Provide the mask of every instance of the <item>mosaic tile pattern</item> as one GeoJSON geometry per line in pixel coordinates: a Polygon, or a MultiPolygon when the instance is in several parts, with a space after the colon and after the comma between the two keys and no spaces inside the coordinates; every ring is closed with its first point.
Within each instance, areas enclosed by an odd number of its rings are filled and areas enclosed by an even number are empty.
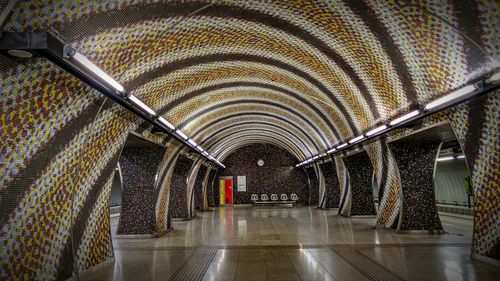
{"type": "Polygon", "coordinates": [[[325,179],[325,198],[320,206],[322,208],[336,208],[339,206],[340,196],[340,192],[339,181],[336,173],[336,169],[334,163],[330,162],[319,165],[325,179]]]}
{"type": "Polygon", "coordinates": [[[233,198],[235,204],[251,204],[251,194],[280,194],[284,193],[288,194],[295,193],[299,196],[299,203],[308,204],[308,199],[307,180],[306,176],[302,170],[293,168],[294,164],[298,160],[286,150],[269,144],[254,144],[245,146],[236,150],[226,158],[224,159],[225,169],[220,171],[218,176],[215,181],[214,186],[217,194],[214,200],[218,203],[218,190],[219,186],[218,181],[218,177],[227,176],[246,176],[247,192],[238,192],[236,188],[236,179],[234,183],[233,198]],[[257,162],[261,158],[264,162],[264,166],[258,166],[257,162]]]}
{"type": "Polygon", "coordinates": [[[433,178],[435,163],[439,150],[440,142],[428,143],[405,142],[401,141],[388,144],[397,162],[401,179],[402,199],[402,204],[401,215],[398,227],[399,230],[442,230],[443,228],[440,221],[435,201],[434,188],[434,182],[433,178]]]}
{"type": "Polygon", "coordinates": [[[376,212],[373,199],[372,186],[372,180],[373,170],[371,164],[370,159],[365,151],[363,151],[343,158],[348,175],[348,184],[345,188],[350,190],[351,196],[350,208],[348,211],[347,215],[351,216],[360,215],[376,215],[376,212]]]}
{"type": "Polygon", "coordinates": [[[170,198],[169,211],[173,218],[177,218],[190,219],[190,202],[191,197],[188,197],[188,192],[187,188],[188,182],[188,175],[191,168],[193,164],[193,160],[190,159],[183,155],[180,155],[175,163],[175,167],[173,169],[173,173],[171,181],[170,192],[170,198]]]}
{"type": "Polygon", "coordinates": [[[77,264],[78,268],[90,268],[99,264],[114,256],[111,240],[109,213],[109,197],[110,197],[113,174],[107,181],[93,209],[88,221],[76,255],[78,257],[77,264]]]}
{"type": "MultiPolygon", "coordinates": [[[[303,159],[359,132],[371,128],[395,114],[439,96],[498,66],[500,50],[497,37],[500,17],[497,0],[471,1],[471,5],[461,5],[459,1],[327,1],[221,1],[193,16],[185,16],[206,5],[208,1],[114,1],[110,2],[45,0],[41,1],[20,1],[4,29],[8,31],[46,30],[74,47],[122,83],[129,90],[191,134],[201,127],[205,128],[196,141],[203,141],[207,132],[222,128],[220,120],[230,116],[254,122],[254,130],[264,118],[277,127],[286,128],[299,127],[288,131],[304,144],[283,135],[265,135],[265,142],[277,144],[303,159]],[[243,106],[244,101],[252,101],[253,105],[243,106]]],[[[42,58],[14,62],[0,77],[0,120],[2,133],[0,190],[2,197],[1,235],[4,245],[0,249],[0,276],[8,274],[13,279],[63,279],[71,269],[72,253],[66,250],[72,228],[78,229],[79,240],[86,239],[87,216],[104,216],[94,213],[107,208],[95,208],[129,133],[144,124],[117,106],[105,103],[100,95],[42,58]]],[[[496,96],[482,104],[479,111],[464,107],[449,115],[453,125],[466,149],[466,155],[473,174],[479,207],[476,213],[474,253],[498,258],[498,207],[496,178],[498,171],[489,169],[496,163],[498,147],[498,100],[496,96]]],[[[170,194],[172,171],[179,153],[173,146],[164,157],[160,174],[162,179],[155,192],[157,229],[166,230],[169,224],[170,194]]],[[[98,238],[90,247],[102,248],[101,254],[89,255],[83,252],[77,260],[82,270],[109,257],[108,246],[101,245],[98,238]]],[[[341,212],[350,209],[352,194],[344,187],[349,178],[336,160],[341,190],[341,212]]],[[[388,196],[378,223],[387,227],[394,216],[396,203],[394,196],[388,196]]],[[[212,143],[220,155],[228,155],[235,149],[237,141],[225,142],[226,135],[222,134],[212,143]]],[[[379,155],[377,147],[370,157],[376,174],[384,175],[379,155]]],[[[243,140],[245,144],[260,142],[264,137],[255,134],[243,140]]],[[[384,188],[384,194],[394,194],[394,176],[384,188]]],[[[101,222],[95,237],[104,237],[106,225],[101,222]]],[[[394,175],[393,160],[387,162],[387,175],[394,175]]]]}
{"type": "Polygon", "coordinates": [[[370,158],[371,163],[374,170],[374,174],[377,185],[379,189],[378,191],[379,205],[377,211],[376,225],[380,227],[391,228],[396,228],[399,217],[401,202],[401,186],[400,177],[396,161],[391,151],[387,145],[386,138],[382,138],[377,141],[364,146],[364,147],[370,158]]]}
{"type": "Polygon", "coordinates": [[[178,158],[179,154],[174,152],[179,150],[175,143],[169,143],[161,164],[160,163],[159,178],[157,188],[155,191],[155,196],[156,200],[155,209],[156,226],[158,233],[163,233],[167,231],[171,228],[170,222],[171,218],[171,213],[169,212],[170,202],[170,192],[173,174],[174,170],[173,168],[178,158]]]}
{"type": "Polygon", "coordinates": [[[457,136],[461,141],[469,169],[474,190],[474,200],[476,208],[474,214],[474,230],[473,253],[495,259],[500,259],[500,254],[498,250],[500,243],[500,232],[499,225],[500,201],[498,195],[500,189],[498,180],[499,176],[498,161],[500,157],[500,131],[499,127],[500,91],[498,90],[469,103],[461,105],[449,111],[449,118],[457,136]]]}
{"type": "Polygon", "coordinates": [[[217,171],[216,169],[212,169],[209,173],[207,178],[206,187],[206,194],[208,206],[207,208],[208,210],[208,207],[215,207],[216,205],[216,200],[214,199],[218,198],[215,194],[215,189],[217,185],[216,181],[217,179],[217,171]]]}
{"type": "Polygon", "coordinates": [[[117,235],[128,235],[157,234],[154,209],[155,205],[155,190],[157,182],[158,172],[158,168],[166,149],[160,146],[156,147],[129,147],[125,146],[120,157],[120,166],[122,171],[123,185],[122,205],[120,218],[117,231],[117,235]]]}
{"type": "Polygon", "coordinates": [[[308,176],[309,186],[308,204],[311,205],[316,205],[319,200],[320,195],[319,193],[319,189],[320,189],[318,176],[316,172],[316,168],[314,166],[310,166],[310,167],[305,168],[307,176],[308,176]]]}
{"type": "Polygon", "coordinates": [[[205,211],[208,206],[206,194],[206,190],[203,186],[203,183],[209,173],[207,171],[207,167],[203,165],[202,165],[197,173],[195,183],[193,188],[194,196],[194,202],[195,210],[198,211],[205,211]]]}

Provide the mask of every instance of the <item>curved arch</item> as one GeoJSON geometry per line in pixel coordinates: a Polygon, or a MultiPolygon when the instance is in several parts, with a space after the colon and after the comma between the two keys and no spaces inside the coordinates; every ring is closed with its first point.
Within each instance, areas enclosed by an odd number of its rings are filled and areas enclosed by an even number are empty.
{"type": "Polygon", "coordinates": [[[209,145],[207,149],[213,148],[214,154],[219,148],[219,147],[223,146],[228,142],[232,140],[234,136],[246,136],[244,135],[253,136],[257,136],[264,135],[283,143],[285,147],[281,146],[287,150],[298,158],[302,158],[306,155],[303,150],[300,149],[295,143],[291,141],[285,136],[277,132],[271,130],[257,129],[250,129],[246,130],[242,130],[235,132],[231,135],[227,137],[223,138],[217,139],[217,141],[209,145]]]}
{"type": "Polygon", "coordinates": [[[310,126],[311,129],[316,132],[317,136],[321,139],[325,148],[330,147],[329,142],[313,123],[298,112],[294,110],[282,107],[281,105],[276,103],[264,101],[246,100],[238,100],[236,101],[226,102],[216,105],[208,107],[204,109],[198,113],[186,119],[180,124],[179,124],[178,128],[182,129],[190,123],[195,123],[196,119],[203,115],[207,113],[215,113],[216,111],[232,105],[236,105],[243,104],[247,105],[256,104],[268,105],[275,108],[290,112],[292,115],[296,116],[310,126]]]}
{"type": "MultiPolygon", "coordinates": [[[[207,148],[208,150],[212,145],[210,141],[210,140],[214,139],[213,137],[223,132],[225,132],[229,130],[239,130],[241,131],[242,126],[249,125],[255,125],[255,124],[273,128],[283,131],[288,134],[294,138],[300,143],[302,144],[303,149],[300,150],[304,151],[305,148],[309,153],[309,155],[313,155],[313,152],[309,150],[308,146],[300,139],[287,129],[277,126],[271,123],[263,122],[241,122],[230,126],[224,127],[210,134],[206,139],[201,142],[200,141],[200,145],[205,146],[206,143],[208,145],[207,148]]],[[[261,128],[257,129],[255,128],[251,128],[248,130],[260,130],[261,128]]],[[[283,136],[287,139],[289,137],[283,136]]],[[[268,130],[270,129],[265,129],[268,130]]],[[[219,138],[214,138],[217,139],[219,138]]]]}
{"type": "MultiPolygon", "coordinates": [[[[303,78],[329,97],[338,108],[346,120],[349,126],[355,133],[360,132],[344,106],[330,90],[322,83],[308,73],[301,70],[294,66],[281,61],[256,55],[244,54],[212,54],[210,55],[194,57],[190,59],[181,60],[171,64],[167,64],[157,68],[153,73],[144,74],[136,78],[134,82],[140,85],[145,84],[148,80],[152,80],[159,77],[164,76],[176,70],[192,66],[198,64],[204,64],[214,62],[234,61],[239,62],[244,61],[270,65],[285,70],[303,78]]],[[[131,92],[135,89],[132,85],[128,85],[131,92]]]]}
{"type": "MultiPolygon", "coordinates": [[[[236,149],[243,146],[254,143],[271,143],[278,146],[284,148],[280,145],[281,142],[267,136],[263,135],[255,135],[251,136],[247,135],[248,136],[237,137],[231,140],[231,142],[227,142],[224,147],[218,147],[222,151],[214,153],[220,161],[224,160],[226,156],[236,149]]],[[[292,154],[298,159],[300,158],[296,155],[292,154]]]]}
{"type": "Polygon", "coordinates": [[[242,81],[237,82],[228,82],[207,86],[191,91],[177,99],[174,100],[164,105],[157,111],[159,115],[166,114],[168,109],[174,108],[189,100],[217,90],[225,89],[224,90],[235,88],[255,88],[269,90],[277,92],[289,96],[310,108],[331,130],[334,135],[337,139],[341,139],[337,128],[331,122],[332,120],[325,115],[320,108],[319,108],[310,101],[296,93],[292,91],[279,86],[260,82],[242,81]]]}
{"type": "Polygon", "coordinates": [[[235,118],[246,116],[246,117],[251,116],[262,117],[262,116],[270,118],[279,120],[287,124],[296,129],[303,134],[307,138],[317,151],[320,151],[317,145],[305,131],[300,127],[286,119],[280,116],[268,113],[259,113],[253,112],[251,113],[238,113],[234,114],[226,115],[214,120],[209,123],[205,125],[199,130],[193,132],[192,137],[195,138],[198,134],[207,129],[221,122],[235,118]]]}

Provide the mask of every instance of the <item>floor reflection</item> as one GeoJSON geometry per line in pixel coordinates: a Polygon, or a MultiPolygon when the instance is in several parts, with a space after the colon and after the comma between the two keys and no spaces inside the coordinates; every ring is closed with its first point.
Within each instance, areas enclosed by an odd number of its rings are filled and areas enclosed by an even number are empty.
{"type": "MultiPolygon", "coordinates": [[[[334,251],[335,247],[347,247],[361,257],[368,258],[387,271],[407,280],[496,280],[500,273],[499,268],[469,259],[472,237],[472,220],[441,216],[447,235],[412,233],[398,234],[393,231],[373,229],[374,217],[350,218],[336,215],[338,210],[322,210],[304,207],[285,208],[281,207],[227,207],[197,213],[198,217],[189,221],[175,221],[173,231],[157,239],[114,239],[116,261],[94,272],[84,274],[82,280],[167,280],[180,269],[191,256],[197,247],[217,247],[217,252],[199,279],[208,280],[368,280],[362,269],[355,267],[334,251]]],[[[116,228],[117,218],[112,218],[112,227],[116,228]]]]}

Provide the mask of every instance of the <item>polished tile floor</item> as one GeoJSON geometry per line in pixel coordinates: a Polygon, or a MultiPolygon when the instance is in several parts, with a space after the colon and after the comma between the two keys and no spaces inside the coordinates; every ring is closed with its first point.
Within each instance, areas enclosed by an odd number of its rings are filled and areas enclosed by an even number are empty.
{"type": "MultiPolygon", "coordinates": [[[[113,239],[116,261],[81,276],[83,280],[291,280],[498,280],[500,268],[469,259],[473,220],[442,215],[441,219],[445,228],[446,234],[409,233],[399,234],[392,231],[373,229],[374,217],[349,218],[338,216],[336,210],[328,211],[305,207],[284,208],[276,207],[247,207],[217,208],[208,212],[198,212],[198,217],[190,221],[174,221],[174,230],[160,238],[152,239],[113,239]]],[[[117,218],[112,218],[112,225],[115,232],[117,218]]]]}

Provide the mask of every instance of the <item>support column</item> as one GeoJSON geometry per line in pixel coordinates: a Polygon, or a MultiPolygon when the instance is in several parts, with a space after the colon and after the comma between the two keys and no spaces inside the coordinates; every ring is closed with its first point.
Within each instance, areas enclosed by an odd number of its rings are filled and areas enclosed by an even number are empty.
{"type": "Polygon", "coordinates": [[[347,171],[346,189],[351,198],[350,203],[345,205],[346,210],[341,214],[348,215],[376,215],[376,212],[373,199],[372,182],[373,169],[368,154],[364,151],[363,151],[356,154],[343,158],[347,171]]]}
{"type": "Polygon", "coordinates": [[[319,202],[319,196],[320,198],[319,189],[320,189],[319,185],[319,181],[317,175],[315,171],[314,164],[313,165],[313,166],[306,168],[305,169],[309,182],[309,198],[305,200],[303,200],[309,204],[307,205],[317,205],[319,202]]]}
{"type": "Polygon", "coordinates": [[[207,178],[206,182],[204,181],[205,186],[204,186],[207,199],[207,205],[205,209],[206,211],[210,207],[215,207],[215,194],[214,189],[216,184],[215,182],[216,178],[217,170],[210,168],[209,172],[207,172],[207,178]]]}
{"type": "Polygon", "coordinates": [[[436,207],[434,192],[434,179],[433,181],[435,162],[439,151],[440,143],[436,141],[430,142],[410,142],[399,141],[388,144],[396,160],[400,175],[402,195],[402,203],[401,214],[398,226],[398,230],[434,230],[438,231],[443,230],[436,207]]]}
{"type": "Polygon", "coordinates": [[[499,175],[498,160],[500,156],[500,128],[497,123],[500,118],[500,90],[496,90],[450,110],[448,116],[463,149],[469,169],[474,195],[475,208],[474,215],[474,229],[472,253],[474,258],[480,258],[499,264],[500,258],[500,217],[499,175]]]}
{"type": "Polygon", "coordinates": [[[123,179],[123,187],[122,209],[117,231],[117,235],[153,235],[157,234],[155,218],[155,187],[158,168],[165,152],[165,148],[158,145],[151,144],[147,147],[129,147],[126,145],[122,153],[119,161],[123,179]]]}
{"type": "Polygon", "coordinates": [[[177,218],[190,219],[189,209],[190,203],[190,197],[188,197],[188,177],[189,173],[194,161],[183,155],[179,155],[173,171],[172,180],[171,179],[170,198],[169,211],[173,218],[177,218]]]}
{"type": "Polygon", "coordinates": [[[374,174],[378,189],[379,204],[378,204],[376,224],[378,228],[387,228],[396,229],[398,224],[401,204],[401,185],[396,161],[391,151],[388,146],[386,139],[383,137],[378,140],[370,143],[364,147],[369,155],[374,170],[374,174]]]}
{"type": "Polygon", "coordinates": [[[206,195],[204,194],[203,183],[205,179],[205,177],[207,173],[207,167],[203,165],[201,165],[196,176],[196,178],[193,189],[194,197],[194,209],[197,211],[204,211],[204,200],[206,200],[206,195]]]}
{"type": "Polygon", "coordinates": [[[323,163],[319,165],[325,179],[325,198],[320,206],[322,208],[336,208],[339,206],[340,196],[339,180],[338,179],[335,164],[332,158],[332,162],[323,163]]]}

